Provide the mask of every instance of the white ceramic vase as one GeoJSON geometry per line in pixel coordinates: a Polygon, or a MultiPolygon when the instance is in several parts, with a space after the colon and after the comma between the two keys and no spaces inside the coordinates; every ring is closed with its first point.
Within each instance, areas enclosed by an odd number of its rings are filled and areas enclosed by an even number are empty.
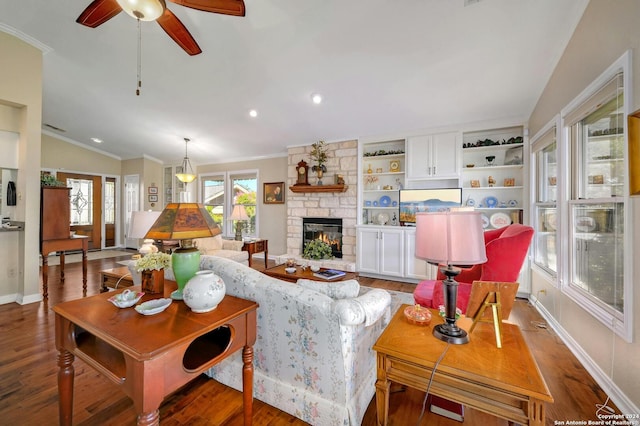
{"type": "Polygon", "coordinates": [[[183,301],[194,312],[199,313],[203,313],[211,311],[215,309],[225,296],[226,286],[221,278],[209,270],[197,271],[194,277],[189,280],[186,284],[183,291],[183,301]]]}

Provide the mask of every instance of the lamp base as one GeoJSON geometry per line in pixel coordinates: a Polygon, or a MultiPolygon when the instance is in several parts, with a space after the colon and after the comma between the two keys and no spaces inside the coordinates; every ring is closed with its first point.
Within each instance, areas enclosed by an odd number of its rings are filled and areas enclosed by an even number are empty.
{"type": "Polygon", "coordinates": [[[177,285],[179,288],[171,293],[171,298],[174,300],[183,300],[182,294],[186,284],[195,274],[199,270],[200,264],[200,253],[196,247],[181,247],[172,252],[172,267],[177,285]]]}
{"type": "Polygon", "coordinates": [[[433,335],[440,340],[453,344],[465,344],[469,342],[469,338],[467,332],[461,329],[454,324],[453,327],[449,324],[439,324],[434,327],[433,331],[433,335]]]}

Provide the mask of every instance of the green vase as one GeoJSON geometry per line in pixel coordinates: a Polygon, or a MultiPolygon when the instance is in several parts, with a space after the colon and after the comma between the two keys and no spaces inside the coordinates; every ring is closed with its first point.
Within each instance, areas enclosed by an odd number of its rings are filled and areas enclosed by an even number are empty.
{"type": "Polygon", "coordinates": [[[200,267],[200,253],[198,249],[194,247],[188,248],[179,248],[174,251],[172,255],[172,267],[178,289],[171,293],[171,298],[175,300],[183,300],[182,294],[186,284],[196,273],[200,267]]]}

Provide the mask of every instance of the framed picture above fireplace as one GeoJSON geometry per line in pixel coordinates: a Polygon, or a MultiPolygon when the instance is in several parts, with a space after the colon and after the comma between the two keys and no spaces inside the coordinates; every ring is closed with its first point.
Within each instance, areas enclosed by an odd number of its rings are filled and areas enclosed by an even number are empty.
{"type": "Polygon", "coordinates": [[[285,191],[284,182],[275,182],[273,183],[264,183],[263,188],[263,200],[264,204],[284,204],[285,191]]]}

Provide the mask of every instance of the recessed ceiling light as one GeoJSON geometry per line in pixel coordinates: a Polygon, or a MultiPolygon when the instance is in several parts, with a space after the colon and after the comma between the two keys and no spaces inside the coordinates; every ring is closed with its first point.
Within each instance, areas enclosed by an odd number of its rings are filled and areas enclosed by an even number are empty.
{"type": "Polygon", "coordinates": [[[254,118],[257,117],[258,113],[256,110],[253,109],[249,111],[249,115],[254,118]]]}
{"type": "Polygon", "coordinates": [[[103,142],[104,141],[98,138],[92,137],[94,138],[91,138],[92,141],[99,144],[103,142]]]}
{"type": "Polygon", "coordinates": [[[314,104],[320,104],[322,101],[322,96],[319,94],[315,93],[311,95],[311,98],[314,104]]]}

